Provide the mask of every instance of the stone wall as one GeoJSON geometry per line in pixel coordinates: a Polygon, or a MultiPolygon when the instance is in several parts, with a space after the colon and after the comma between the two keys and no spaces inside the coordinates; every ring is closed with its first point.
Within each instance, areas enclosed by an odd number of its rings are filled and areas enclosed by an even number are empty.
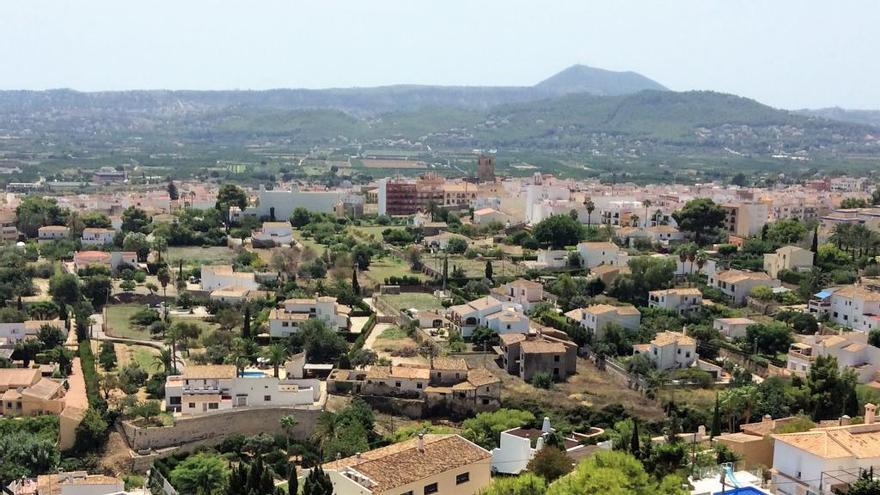
{"type": "Polygon", "coordinates": [[[317,418],[321,411],[316,409],[288,408],[270,407],[272,408],[241,408],[196,416],[176,418],[174,426],[160,427],[139,427],[127,421],[122,423],[122,427],[132,451],[139,452],[178,446],[197,442],[201,445],[211,445],[217,443],[227,436],[233,434],[240,434],[248,436],[263,433],[281,432],[280,419],[288,415],[294,416],[298,423],[292,433],[295,438],[304,439],[311,435],[317,418]]]}

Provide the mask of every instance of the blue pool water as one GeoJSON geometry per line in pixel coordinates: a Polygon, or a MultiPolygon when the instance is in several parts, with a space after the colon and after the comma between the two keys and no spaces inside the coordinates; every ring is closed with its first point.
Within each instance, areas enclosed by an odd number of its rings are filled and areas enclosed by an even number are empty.
{"type": "MultiPolygon", "coordinates": [[[[764,495],[768,492],[765,492],[753,487],[743,487],[741,488],[726,490],[723,495],[764,495]]],[[[713,495],[721,495],[721,492],[717,492],[713,495]]]]}
{"type": "Polygon", "coordinates": [[[242,374],[243,377],[262,377],[266,376],[264,372],[258,371],[244,371],[242,374]]]}

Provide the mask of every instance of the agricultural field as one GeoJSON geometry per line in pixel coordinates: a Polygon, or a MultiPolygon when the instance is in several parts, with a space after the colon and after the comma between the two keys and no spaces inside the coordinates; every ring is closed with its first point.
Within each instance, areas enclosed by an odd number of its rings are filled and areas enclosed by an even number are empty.
{"type": "Polygon", "coordinates": [[[379,159],[362,159],[361,162],[365,168],[376,169],[423,169],[427,168],[427,164],[421,161],[409,160],[379,159]]]}
{"type": "Polygon", "coordinates": [[[222,264],[231,263],[235,257],[235,253],[231,248],[217,246],[211,247],[187,246],[176,246],[168,248],[165,258],[173,265],[178,260],[183,259],[185,264],[189,266],[199,266],[207,264],[222,264]]]}

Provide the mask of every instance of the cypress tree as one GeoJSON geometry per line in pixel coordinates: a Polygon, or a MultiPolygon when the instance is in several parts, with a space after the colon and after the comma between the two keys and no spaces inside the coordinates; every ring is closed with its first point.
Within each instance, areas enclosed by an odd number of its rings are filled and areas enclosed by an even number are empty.
{"type": "Polygon", "coordinates": [[[355,265],[353,269],[352,276],[352,289],[355,295],[360,295],[361,291],[357,275],[357,266],[355,265]]]}
{"type": "Polygon", "coordinates": [[[721,425],[720,406],[719,397],[716,392],[716,397],[712,421],[710,434],[710,438],[713,438],[721,434],[721,425]]]}
{"type": "Polygon", "coordinates": [[[270,469],[264,467],[261,476],[259,486],[259,493],[262,495],[274,495],[274,482],[272,474],[270,469]]]}
{"type": "Polygon", "coordinates": [[[485,278],[490,279],[488,280],[493,280],[493,268],[491,260],[487,260],[486,262],[485,271],[485,278]]]}
{"type": "Polygon", "coordinates": [[[288,475],[288,491],[290,495],[297,495],[298,491],[298,475],[295,464],[291,463],[289,466],[288,475]]]}
{"type": "Polygon", "coordinates": [[[242,338],[246,339],[250,338],[250,306],[246,305],[243,319],[242,334],[242,338]]]}
{"type": "Polygon", "coordinates": [[[633,430],[631,439],[630,452],[638,459],[640,456],[639,434],[638,427],[638,421],[633,420],[633,430]]]}
{"type": "Polygon", "coordinates": [[[813,265],[816,266],[818,261],[818,225],[814,229],[811,247],[810,251],[813,253],[813,265]]]}

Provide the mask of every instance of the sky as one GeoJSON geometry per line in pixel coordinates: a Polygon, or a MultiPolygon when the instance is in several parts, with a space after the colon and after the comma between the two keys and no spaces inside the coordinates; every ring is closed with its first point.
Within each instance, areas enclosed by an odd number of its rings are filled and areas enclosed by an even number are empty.
{"type": "Polygon", "coordinates": [[[324,88],[397,84],[488,85],[531,85],[573,64],[639,72],[674,90],[714,90],[749,97],[773,106],[790,109],[834,106],[880,110],[880,2],[873,0],[600,0],[251,0],[147,0],[11,0],[0,2],[0,89],[72,88],[79,90],[324,88]]]}

